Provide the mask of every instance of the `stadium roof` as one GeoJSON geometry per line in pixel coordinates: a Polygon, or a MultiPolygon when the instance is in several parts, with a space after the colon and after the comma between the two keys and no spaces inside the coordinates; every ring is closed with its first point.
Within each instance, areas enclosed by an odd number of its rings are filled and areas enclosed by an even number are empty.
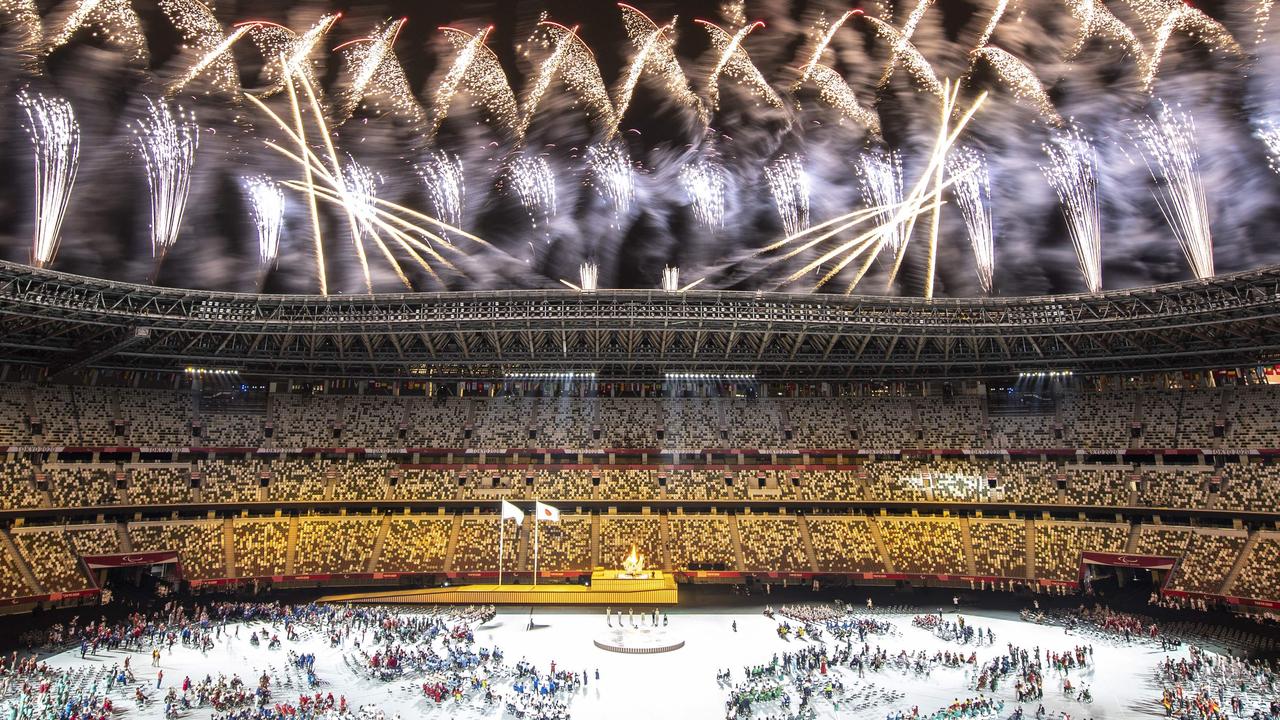
{"type": "Polygon", "coordinates": [[[1021,372],[1060,371],[1087,374],[1256,366],[1280,358],[1280,266],[1196,281],[1087,295],[931,300],[905,298],[717,291],[603,290],[585,293],[552,290],[349,296],[250,295],[133,285],[0,263],[0,362],[42,366],[52,375],[90,368],[179,372],[190,366],[234,370],[249,376],[449,379],[494,378],[510,372],[592,371],[601,379],[649,380],[670,372],[747,373],[761,380],[851,379],[934,379],[1010,376],[1021,372]]]}

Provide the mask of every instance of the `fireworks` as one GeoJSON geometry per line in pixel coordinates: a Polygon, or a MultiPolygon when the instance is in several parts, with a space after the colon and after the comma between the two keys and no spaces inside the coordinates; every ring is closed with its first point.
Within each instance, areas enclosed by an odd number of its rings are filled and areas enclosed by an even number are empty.
{"type": "Polygon", "coordinates": [[[426,186],[428,203],[432,214],[447,224],[461,227],[465,202],[465,177],[459,156],[438,149],[429,155],[426,160],[416,166],[416,171],[426,186]]]}
{"type": "Polygon", "coordinates": [[[463,88],[473,97],[476,104],[484,108],[490,120],[517,137],[521,136],[523,128],[520,124],[518,106],[501,64],[491,50],[484,43],[491,29],[486,29],[474,35],[452,28],[445,27],[440,29],[458,54],[435,95],[433,103],[433,131],[437,130],[446,118],[451,104],[459,88],[463,88]]]}
{"type": "Polygon", "coordinates": [[[376,236],[375,228],[376,210],[376,191],[379,181],[370,168],[350,159],[342,169],[340,180],[340,199],[348,218],[348,228],[358,258],[368,291],[372,293],[372,280],[364,240],[366,236],[376,236]]]}
{"type": "Polygon", "coordinates": [[[1076,42],[1067,53],[1068,60],[1077,56],[1090,38],[1101,37],[1123,44],[1143,68],[1147,63],[1146,54],[1140,41],[1130,28],[1113,15],[1101,0],[1067,0],[1067,7],[1080,26],[1076,42]]]}
{"type": "Polygon", "coordinates": [[[341,15],[334,13],[324,15],[303,34],[299,35],[290,29],[279,24],[262,21],[254,21],[243,23],[236,27],[247,27],[250,40],[257,46],[264,59],[263,73],[268,87],[259,93],[259,97],[269,97],[284,89],[285,78],[301,73],[306,75],[310,84],[315,87],[316,80],[312,67],[312,57],[324,37],[338,20],[341,15]]]}
{"type": "Polygon", "coordinates": [[[685,286],[680,286],[680,271],[679,267],[664,266],[661,277],[660,284],[661,289],[670,293],[674,293],[685,292],[695,287],[703,282],[706,278],[701,278],[685,286]]]}
{"type": "Polygon", "coordinates": [[[765,167],[765,176],[785,233],[792,236],[809,226],[809,188],[808,177],[803,165],[802,158],[792,154],[783,154],[765,167]]]}
{"type": "Polygon", "coordinates": [[[77,4],[66,17],[58,31],[45,39],[43,52],[46,56],[67,44],[81,28],[88,26],[95,37],[101,37],[110,45],[124,49],[133,64],[144,66],[149,62],[149,52],[140,17],[133,9],[130,0],[77,0],[77,4]]]}
{"type": "Polygon", "coordinates": [[[30,68],[34,69],[38,66],[36,59],[40,52],[40,48],[43,38],[43,29],[41,19],[34,0],[0,0],[0,20],[17,27],[23,38],[17,46],[17,51],[28,58],[30,68]]]}
{"type": "Polygon", "coordinates": [[[866,127],[869,132],[879,135],[880,131],[879,117],[875,112],[864,107],[859,103],[853,91],[841,76],[834,69],[820,65],[813,68],[809,76],[818,88],[821,100],[839,111],[846,117],[866,127]]]}
{"type": "Polygon", "coordinates": [[[531,94],[526,104],[522,127],[527,129],[553,77],[558,75],[566,87],[578,97],[588,110],[588,115],[602,128],[605,136],[611,136],[617,127],[617,119],[607,90],[593,55],[577,34],[576,28],[569,28],[554,22],[544,21],[539,24],[541,42],[546,46],[555,48],[539,70],[535,92],[531,94]]]}
{"type": "Polygon", "coordinates": [[[1255,130],[1255,135],[1266,146],[1268,164],[1274,172],[1280,173],[1280,126],[1273,122],[1267,121],[1262,126],[1255,130]]]}
{"type": "Polygon", "coordinates": [[[762,22],[753,23],[745,26],[732,36],[721,28],[709,22],[697,20],[710,34],[712,45],[720,54],[719,59],[707,79],[706,92],[711,109],[719,109],[719,82],[722,74],[736,79],[750,90],[752,94],[761,99],[771,106],[777,108],[783,107],[782,101],[741,46],[747,35],[755,29],[764,26],[762,22]]]}
{"type": "Polygon", "coordinates": [[[1043,147],[1048,157],[1048,163],[1041,166],[1041,170],[1058,197],[1061,211],[1077,256],[1078,263],[1087,288],[1092,293],[1100,292],[1102,287],[1100,207],[1098,197],[1097,160],[1092,141],[1076,127],[1055,134],[1043,147]]]}
{"type": "Polygon", "coordinates": [[[974,56],[974,63],[979,59],[985,59],[996,71],[1001,80],[1009,87],[1016,98],[1029,103],[1052,125],[1059,127],[1063,124],[1063,120],[1054,107],[1042,85],[1034,73],[1026,64],[999,48],[989,46],[977,50],[974,56]]]}
{"type": "Polygon", "coordinates": [[[1145,117],[1138,121],[1137,139],[1156,186],[1153,192],[1160,209],[1178,241],[1194,274],[1202,280],[1214,276],[1213,247],[1205,193],[1198,169],[1199,161],[1194,122],[1190,115],[1170,108],[1162,103],[1158,118],[1145,117]]]}
{"type": "Polygon", "coordinates": [[[208,72],[213,87],[222,93],[231,94],[238,93],[240,86],[238,68],[230,49],[241,38],[249,32],[249,26],[237,27],[230,35],[225,35],[221,24],[211,10],[199,0],[160,0],[160,7],[182,36],[186,48],[194,49],[197,54],[196,60],[180,75],[167,85],[166,92],[170,97],[179,91],[201,74],[208,72]]]}
{"type": "MultiPolygon", "coordinates": [[[[1226,28],[1197,9],[1176,0],[1169,0],[1171,6],[1166,6],[1163,19],[1154,30],[1154,39],[1143,81],[1146,88],[1151,88],[1158,74],[1164,51],[1174,33],[1185,33],[1203,42],[1210,52],[1217,51],[1243,56],[1242,49],[1226,28]]],[[[1144,21],[1150,22],[1148,17],[1144,15],[1144,21]]]]}
{"type": "Polygon", "coordinates": [[[44,267],[52,263],[58,250],[61,226],[77,174],[79,154],[80,130],[70,103],[64,99],[21,91],[17,97],[29,120],[25,126],[34,148],[34,185],[35,207],[34,232],[31,256],[33,264],[44,267]]]}
{"type": "Polygon", "coordinates": [[[680,170],[679,179],[689,197],[695,218],[701,225],[713,231],[724,227],[728,181],[725,172],[719,165],[707,160],[697,160],[683,166],[680,170]]]}
{"type": "Polygon", "coordinates": [[[506,175],[509,187],[529,215],[533,228],[537,229],[541,226],[549,234],[549,221],[557,214],[557,193],[554,175],[545,156],[531,153],[521,153],[514,156],[509,164],[506,175]]]}
{"type": "Polygon", "coordinates": [[[994,267],[994,242],[989,175],[985,158],[982,153],[970,147],[963,146],[954,149],[948,156],[947,173],[955,180],[951,190],[960,208],[973,252],[980,284],[985,293],[990,293],[993,287],[994,267]]]}
{"type": "Polygon", "coordinates": [[[877,86],[886,87],[899,61],[907,60],[909,68],[915,61],[909,56],[919,54],[910,41],[919,22],[927,10],[932,4],[934,0],[918,0],[903,26],[894,39],[891,57],[883,71],[877,86]]]}
{"type": "Polygon", "coordinates": [[[248,197],[250,214],[257,234],[260,267],[267,268],[275,264],[278,258],[280,238],[283,223],[285,204],[283,191],[278,183],[265,174],[242,178],[242,185],[248,197]]]}
{"type": "Polygon", "coordinates": [[[586,161],[588,168],[588,182],[598,195],[609,204],[613,212],[615,229],[620,228],[621,221],[628,213],[634,198],[634,181],[632,164],[625,145],[619,142],[591,145],[586,151],[586,161]]]}
{"type": "Polygon", "coordinates": [[[891,74],[891,68],[899,61],[903,62],[912,78],[926,90],[941,97],[943,92],[942,84],[938,79],[931,66],[921,53],[909,41],[905,35],[886,23],[874,17],[867,17],[878,35],[892,44],[893,54],[885,74],[882,78],[881,88],[887,83],[891,74]]]}
{"type": "Polygon", "coordinates": [[[351,79],[340,97],[337,116],[339,123],[346,121],[360,108],[376,112],[381,111],[383,101],[387,103],[392,113],[416,125],[424,121],[422,109],[408,84],[403,68],[392,49],[405,20],[384,23],[370,38],[349,42],[342,48],[351,79]]]}
{"type": "Polygon", "coordinates": [[[583,292],[593,292],[598,289],[598,268],[596,264],[588,262],[581,265],[579,271],[580,287],[583,292]]]}
{"type": "Polygon", "coordinates": [[[870,208],[875,208],[877,220],[883,230],[885,246],[897,257],[905,247],[910,235],[910,226],[905,223],[894,223],[894,217],[903,200],[903,174],[900,154],[892,152],[872,152],[864,154],[861,159],[860,177],[864,202],[870,208]]]}
{"type": "Polygon", "coordinates": [[[153,257],[160,261],[177,240],[190,187],[191,174],[199,137],[195,117],[179,108],[175,114],[166,103],[147,99],[147,115],[135,124],[135,143],[142,156],[146,169],[150,194],[151,218],[151,241],[153,257]]]}
{"type": "MultiPolygon", "coordinates": [[[[860,258],[862,262],[846,284],[845,293],[851,293],[862,279],[881,250],[894,241],[892,232],[899,227],[906,227],[903,237],[910,238],[912,225],[921,214],[932,213],[924,292],[926,298],[932,297],[935,269],[939,210],[941,206],[941,193],[951,182],[944,179],[943,172],[946,156],[967,124],[986,101],[986,93],[980,94],[966,111],[959,112],[958,99],[959,88],[948,81],[943,88],[939,117],[939,131],[927,164],[916,183],[901,201],[887,208],[878,204],[868,208],[850,212],[812,226],[801,232],[784,238],[759,250],[760,255],[788,248],[774,262],[787,261],[816,248],[849,229],[876,219],[883,220],[849,240],[841,240],[790,274],[782,284],[789,284],[832,262],[832,267],[823,273],[813,287],[816,292],[860,258]],[[883,221],[885,210],[892,213],[883,221]]],[[[891,284],[905,254],[905,242],[903,250],[899,251],[889,278],[891,284]]]]}
{"type": "Polygon", "coordinates": [[[660,78],[668,94],[679,103],[696,111],[701,121],[706,122],[706,110],[699,98],[693,92],[674,51],[675,39],[674,35],[675,17],[665,26],[659,27],[642,12],[624,3],[619,3],[624,28],[631,42],[637,51],[627,72],[616,102],[616,114],[619,120],[624,116],[637,83],[644,72],[654,73],[660,78]]]}

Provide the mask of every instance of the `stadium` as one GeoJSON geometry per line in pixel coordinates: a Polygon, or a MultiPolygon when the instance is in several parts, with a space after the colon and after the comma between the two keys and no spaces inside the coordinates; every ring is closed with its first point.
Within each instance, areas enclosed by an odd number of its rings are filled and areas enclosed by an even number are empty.
{"type": "Polygon", "coordinates": [[[1280,718],[1280,254],[1274,246],[1280,139],[1274,122],[1271,3],[1194,7],[1172,0],[875,3],[862,9],[822,2],[456,4],[283,2],[215,7],[200,0],[0,2],[0,76],[25,137],[1,137],[0,261],[0,712],[12,720],[385,720],[389,718],[1015,720],[1280,718]]]}

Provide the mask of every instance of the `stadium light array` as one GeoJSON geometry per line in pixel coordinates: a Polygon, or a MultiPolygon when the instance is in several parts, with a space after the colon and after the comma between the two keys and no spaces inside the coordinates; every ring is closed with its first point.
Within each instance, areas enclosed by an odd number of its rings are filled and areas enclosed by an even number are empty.
{"type": "Polygon", "coordinates": [[[207,368],[189,366],[185,368],[186,375],[201,376],[239,376],[240,370],[230,369],[207,368]]]}
{"type": "Polygon", "coordinates": [[[509,372],[504,374],[504,378],[508,380],[596,380],[596,371],[564,371],[562,372],[509,372]]]}
{"type": "Polygon", "coordinates": [[[1019,379],[1042,378],[1047,378],[1070,377],[1073,373],[1069,370],[1064,371],[1048,371],[1026,372],[1020,372],[1018,375],[1019,379]]]}
{"type": "Polygon", "coordinates": [[[752,374],[698,373],[666,373],[664,378],[668,381],[711,380],[732,380],[755,381],[756,377],[752,374]]]}

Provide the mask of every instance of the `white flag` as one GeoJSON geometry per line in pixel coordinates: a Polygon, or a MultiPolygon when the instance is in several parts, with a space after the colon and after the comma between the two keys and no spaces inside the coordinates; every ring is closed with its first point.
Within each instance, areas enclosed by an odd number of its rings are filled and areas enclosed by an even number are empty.
{"type": "Polygon", "coordinates": [[[525,516],[524,512],[510,502],[503,500],[501,503],[501,519],[505,520],[509,518],[514,519],[518,525],[522,524],[525,516]]]}
{"type": "Polygon", "coordinates": [[[558,522],[560,519],[560,513],[559,509],[547,504],[535,501],[535,510],[538,520],[544,522],[558,522]]]}

